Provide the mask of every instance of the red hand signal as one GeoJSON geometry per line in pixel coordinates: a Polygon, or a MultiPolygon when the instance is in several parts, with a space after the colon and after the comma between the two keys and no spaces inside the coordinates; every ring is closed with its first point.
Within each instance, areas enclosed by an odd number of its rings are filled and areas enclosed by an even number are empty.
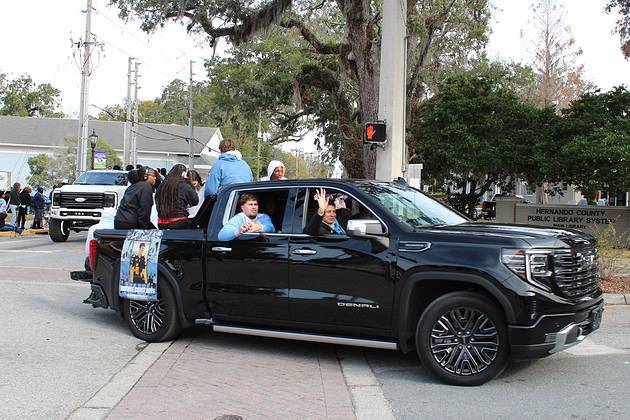
{"type": "Polygon", "coordinates": [[[368,125],[367,128],[366,132],[367,138],[368,140],[372,140],[373,137],[376,132],[376,130],[373,125],[368,125]]]}

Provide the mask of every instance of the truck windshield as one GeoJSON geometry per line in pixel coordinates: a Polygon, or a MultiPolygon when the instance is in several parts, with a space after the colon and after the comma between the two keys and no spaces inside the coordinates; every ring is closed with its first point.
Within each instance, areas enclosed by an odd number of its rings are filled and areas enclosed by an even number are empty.
{"type": "Polygon", "coordinates": [[[420,192],[408,186],[389,183],[368,183],[357,186],[378,201],[383,206],[389,210],[396,218],[414,228],[428,227],[438,225],[451,225],[464,223],[468,221],[467,219],[448,207],[420,192]]]}
{"type": "Polygon", "coordinates": [[[119,172],[85,172],[78,177],[74,183],[76,185],[116,185],[123,186],[127,185],[127,174],[119,172]]]}

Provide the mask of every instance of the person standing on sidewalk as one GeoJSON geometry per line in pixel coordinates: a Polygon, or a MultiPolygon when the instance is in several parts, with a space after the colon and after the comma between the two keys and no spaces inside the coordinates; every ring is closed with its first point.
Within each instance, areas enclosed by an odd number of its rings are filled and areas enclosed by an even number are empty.
{"type": "Polygon", "coordinates": [[[34,213],[34,217],[33,222],[31,228],[34,229],[42,229],[42,221],[44,213],[45,205],[45,201],[43,193],[44,191],[42,187],[38,187],[36,193],[32,199],[32,205],[34,213]]]}
{"type": "Polygon", "coordinates": [[[212,166],[211,171],[206,182],[204,193],[205,197],[212,195],[216,195],[221,187],[231,184],[245,182],[252,182],[253,178],[252,171],[248,164],[242,159],[242,155],[236,148],[236,142],[231,139],[225,139],[220,142],[219,147],[221,154],[214,166],[212,166]]]}
{"type": "Polygon", "coordinates": [[[20,197],[21,183],[16,182],[13,187],[10,193],[9,207],[9,211],[11,211],[12,215],[10,224],[17,226],[18,214],[18,208],[20,205],[20,197]]]}
{"type": "Polygon", "coordinates": [[[31,194],[32,190],[30,186],[26,186],[19,195],[20,203],[18,210],[18,217],[17,226],[21,227],[21,229],[25,229],[26,216],[27,216],[29,208],[32,206],[32,201],[31,194]]]}

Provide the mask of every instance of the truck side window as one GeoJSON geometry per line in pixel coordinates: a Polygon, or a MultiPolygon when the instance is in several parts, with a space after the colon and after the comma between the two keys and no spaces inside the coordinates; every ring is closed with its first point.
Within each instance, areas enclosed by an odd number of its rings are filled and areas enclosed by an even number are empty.
{"type": "MultiPolygon", "coordinates": [[[[338,208],[337,211],[338,220],[344,230],[347,229],[347,220],[361,219],[378,220],[372,212],[359,202],[351,197],[345,192],[330,188],[326,188],[326,195],[329,196],[330,200],[339,204],[339,198],[346,208],[338,208]]],[[[305,233],[306,224],[317,211],[319,206],[313,196],[317,188],[309,188],[305,197],[306,203],[306,216],[302,221],[302,228],[305,233]]]]}
{"type": "Polygon", "coordinates": [[[259,213],[264,213],[270,217],[276,230],[276,233],[283,233],[283,229],[286,209],[289,196],[289,189],[274,189],[272,190],[245,190],[237,192],[230,214],[230,218],[241,211],[235,203],[238,203],[241,196],[246,193],[254,194],[257,198],[259,207],[259,213]]]}

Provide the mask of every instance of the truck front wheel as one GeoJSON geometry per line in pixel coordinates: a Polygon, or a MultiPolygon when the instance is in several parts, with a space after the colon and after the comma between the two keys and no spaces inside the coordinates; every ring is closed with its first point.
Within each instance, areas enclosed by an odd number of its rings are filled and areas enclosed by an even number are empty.
{"type": "Polygon", "coordinates": [[[505,322],[502,314],[493,302],[481,295],[473,292],[453,292],[442,296],[430,304],[421,316],[416,328],[416,346],[419,357],[426,368],[441,380],[449,384],[467,386],[480,385],[492,379],[501,373],[507,364],[509,355],[509,349],[505,322]]]}
{"type": "Polygon", "coordinates": [[[125,319],[133,335],[140,339],[149,342],[158,342],[170,340],[178,336],[181,331],[181,327],[178,316],[176,300],[170,284],[164,281],[159,283],[158,288],[158,301],[142,301],[125,299],[123,306],[125,319]]]}
{"type": "Polygon", "coordinates": [[[63,220],[55,219],[50,219],[48,228],[50,237],[53,242],[65,242],[68,238],[70,233],[69,229],[65,226],[65,222],[63,220]]]}

